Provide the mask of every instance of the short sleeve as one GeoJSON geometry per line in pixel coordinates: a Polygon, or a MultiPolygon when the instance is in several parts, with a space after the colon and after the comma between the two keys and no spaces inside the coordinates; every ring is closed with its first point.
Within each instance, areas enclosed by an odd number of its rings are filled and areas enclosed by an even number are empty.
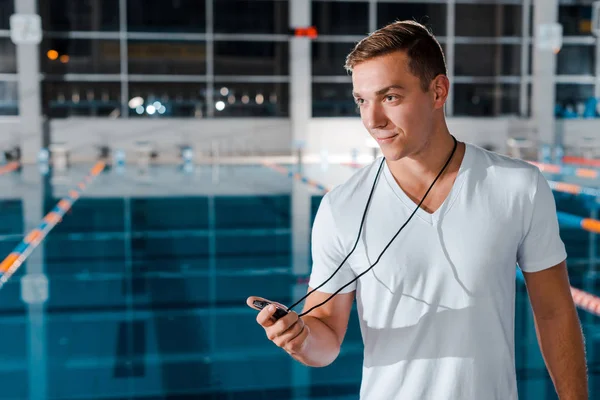
{"type": "Polygon", "coordinates": [[[544,176],[538,170],[537,175],[537,187],[533,198],[531,220],[519,247],[517,255],[517,262],[522,271],[527,272],[534,272],[549,268],[565,260],[567,257],[565,246],[560,236],[555,200],[550,187],[544,176]]]}
{"type": "MultiPolygon", "coordinates": [[[[327,281],[322,287],[317,290],[326,293],[333,293],[356,277],[353,271],[347,262],[338,271],[330,280],[328,280],[338,268],[347,255],[338,234],[330,203],[329,194],[326,194],[323,198],[318,209],[312,228],[312,254],[313,262],[312,269],[309,281],[309,286],[314,289],[327,281]]],[[[356,290],[356,282],[354,282],[339,292],[342,293],[348,293],[356,290]]]]}

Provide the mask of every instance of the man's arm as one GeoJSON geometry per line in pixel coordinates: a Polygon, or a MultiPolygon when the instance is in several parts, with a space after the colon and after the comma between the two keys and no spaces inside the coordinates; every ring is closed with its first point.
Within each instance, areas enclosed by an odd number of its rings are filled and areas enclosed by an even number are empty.
{"type": "MultiPolygon", "coordinates": [[[[275,310],[268,307],[262,310],[257,316],[257,322],[264,328],[268,339],[287,352],[294,358],[305,365],[315,367],[323,367],[332,363],[339,354],[341,345],[345,336],[354,298],[354,292],[337,295],[324,305],[299,318],[297,313],[293,311],[276,321],[271,318],[275,310]]],[[[304,311],[326,300],[331,294],[315,291],[305,300],[304,311]]],[[[264,298],[250,297],[247,301],[248,305],[253,308],[252,301],[264,298]]]]}
{"type": "Polygon", "coordinates": [[[560,400],[568,400],[572,399],[583,400],[588,399],[588,388],[584,342],[580,323],[570,290],[570,286],[565,262],[561,262],[554,267],[537,272],[529,273],[523,272],[534,316],[536,332],[542,354],[560,400]]]}

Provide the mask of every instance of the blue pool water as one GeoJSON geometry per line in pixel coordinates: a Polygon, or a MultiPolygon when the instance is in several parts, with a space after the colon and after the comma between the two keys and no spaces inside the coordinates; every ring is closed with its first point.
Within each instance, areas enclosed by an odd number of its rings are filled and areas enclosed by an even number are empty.
{"type": "MultiPolygon", "coordinates": [[[[305,368],[269,342],[255,320],[256,313],[245,306],[247,295],[259,295],[289,304],[305,291],[310,258],[308,232],[323,193],[261,166],[226,166],[216,169],[206,165],[189,176],[172,167],[159,167],[142,176],[132,169],[120,174],[112,170],[99,176],[62,221],[0,292],[0,399],[100,399],[356,399],[360,382],[363,345],[354,311],[340,357],[326,368],[305,368]],[[21,301],[20,277],[32,266],[43,267],[49,279],[49,297],[42,311],[21,301]]],[[[20,174],[0,177],[0,189],[5,188],[0,205],[0,257],[5,257],[41,218],[85,175],[87,169],[78,167],[61,179],[42,178],[33,168],[27,168],[20,174]]],[[[539,352],[524,283],[517,280],[515,339],[519,394],[522,399],[550,399],[557,398],[539,352]]],[[[600,296],[594,265],[589,259],[590,240],[598,239],[576,229],[561,230],[569,252],[571,284],[600,296]]],[[[598,393],[599,318],[580,311],[585,333],[592,393],[598,393]]],[[[344,181],[354,172],[348,168],[334,165],[324,172],[317,166],[307,166],[304,173],[328,186],[344,181]]],[[[556,196],[559,210],[589,217],[589,205],[576,196],[556,196]]]]}

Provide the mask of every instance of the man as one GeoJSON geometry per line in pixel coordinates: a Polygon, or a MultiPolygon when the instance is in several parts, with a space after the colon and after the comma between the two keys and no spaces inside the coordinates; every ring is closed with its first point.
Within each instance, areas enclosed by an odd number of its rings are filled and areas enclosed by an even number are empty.
{"type": "MultiPolygon", "coordinates": [[[[489,152],[473,145],[456,141],[447,128],[443,109],[449,88],[444,57],[438,42],[422,25],[407,20],[386,26],[363,39],[348,56],[346,68],[352,72],[353,92],[365,127],[378,142],[384,156],[363,169],[323,198],[313,226],[313,266],[309,286],[317,289],[306,299],[305,312],[328,300],[301,318],[293,310],[279,320],[272,319],[275,310],[267,306],[256,317],[270,339],[305,366],[326,366],[336,359],[343,340],[354,299],[357,303],[362,336],[365,344],[361,399],[517,399],[514,347],[515,264],[523,271],[535,319],[539,342],[550,375],[560,399],[587,399],[587,381],[583,340],[580,325],[569,289],[565,247],[560,238],[553,194],[539,170],[524,162],[489,152]]],[[[251,307],[255,297],[247,299],[251,307]]]]}

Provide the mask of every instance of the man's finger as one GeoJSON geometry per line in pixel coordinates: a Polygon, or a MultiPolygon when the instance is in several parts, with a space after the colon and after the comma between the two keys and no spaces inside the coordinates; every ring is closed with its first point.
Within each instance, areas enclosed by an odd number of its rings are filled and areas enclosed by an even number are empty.
{"type": "MultiPolygon", "coordinates": [[[[273,341],[277,346],[281,347],[285,347],[287,344],[289,342],[299,335],[303,329],[305,324],[302,320],[298,319],[287,329],[283,332],[276,336],[273,341]]],[[[276,328],[271,326],[270,330],[274,330],[276,328]]]]}
{"type": "Polygon", "coordinates": [[[287,342],[284,348],[285,351],[292,355],[301,352],[303,348],[310,331],[310,327],[304,324],[303,325],[302,329],[299,334],[287,342]]]}
{"type": "Polygon", "coordinates": [[[257,323],[265,328],[273,326],[277,321],[273,318],[272,318],[276,310],[276,308],[274,305],[270,305],[266,307],[266,308],[259,312],[256,318],[257,323]]]}

